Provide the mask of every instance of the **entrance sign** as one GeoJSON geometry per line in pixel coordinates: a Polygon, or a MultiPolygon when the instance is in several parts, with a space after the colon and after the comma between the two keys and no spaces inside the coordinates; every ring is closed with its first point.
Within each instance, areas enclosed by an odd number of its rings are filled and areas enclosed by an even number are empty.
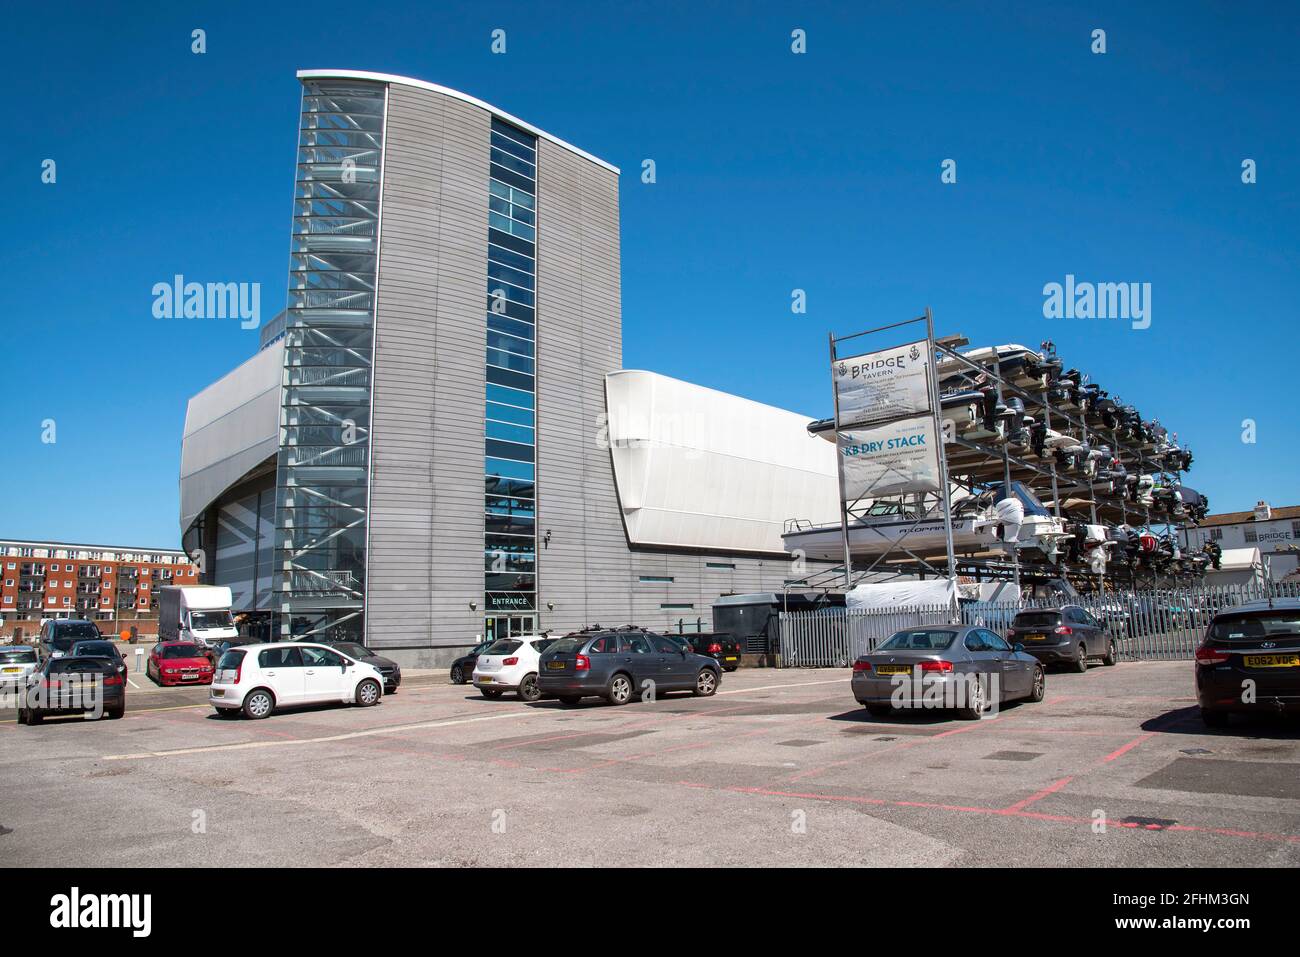
{"type": "Polygon", "coordinates": [[[837,360],[832,363],[832,375],[836,395],[837,429],[845,429],[925,413],[931,410],[929,375],[932,353],[924,340],[889,349],[837,360]]]}
{"type": "Polygon", "coordinates": [[[936,492],[942,489],[939,455],[941,438],[937,435],[933,417],[928,414],[865,429],[854,429],[837,433],[837,444],[844,481],[844,496],[846,501],[923,492],[936,492]]]}

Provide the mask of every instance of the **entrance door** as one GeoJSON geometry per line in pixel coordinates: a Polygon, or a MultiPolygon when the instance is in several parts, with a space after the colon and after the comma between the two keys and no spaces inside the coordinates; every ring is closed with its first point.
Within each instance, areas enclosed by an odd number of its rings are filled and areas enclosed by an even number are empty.
{"type": "Polygon", "coordinates": [[[490,616],[485,619],[485,628],[484,639],[491,640],[531,634],[536,634],[536,615],[501,615],[499,616],[490,616]]]}

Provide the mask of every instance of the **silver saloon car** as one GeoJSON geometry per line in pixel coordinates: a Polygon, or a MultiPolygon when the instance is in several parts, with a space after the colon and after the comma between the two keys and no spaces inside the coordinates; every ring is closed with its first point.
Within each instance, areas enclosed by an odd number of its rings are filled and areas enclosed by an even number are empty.
{"type": "Polygon", "coordinates": [[[1012,646],[994,632],[981,626],[927,625],[895,633],[870,652],[859,657],[853,665],[852,688],[855,698],[874,716],[885,716],[895,711],[952,710],[967,719],[978,718],[1005,702],[1021,699],[1042,701],[1045,691],[1045,667],[1019,645],[1012,646]]]}

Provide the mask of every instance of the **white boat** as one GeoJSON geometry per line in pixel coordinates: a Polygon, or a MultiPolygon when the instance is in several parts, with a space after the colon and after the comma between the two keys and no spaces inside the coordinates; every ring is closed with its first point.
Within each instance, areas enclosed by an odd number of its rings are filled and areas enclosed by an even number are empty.
{"type": "MultiPolygon", "coordinates": [[[[952,534],[954,551],[959,554],[975,554],[1000,551],[1008,543],[1019,549],[1033,549],[1055,562],[1061,543],[1073,536],[1064,530],[1064,522],[1051,514],[1025,485],[1013,481],[1011,497],[1004,494],[1001,483],[982,493],[953,502],[952,534]]],[[[899,560],[908,558],[908,551],[919,557],[947,556],[944,516],[936,513],[919,521],[914,503],[897,499],[880,499],[873,503],[863,518],[855,520],[848,527],[849,550],[853,558],[875,558],[893,549],[899,560]]],[[[840,524],[793,526],[782,535],[786,550],[810,559],[843,560],[843,541],[840,524]]]]}

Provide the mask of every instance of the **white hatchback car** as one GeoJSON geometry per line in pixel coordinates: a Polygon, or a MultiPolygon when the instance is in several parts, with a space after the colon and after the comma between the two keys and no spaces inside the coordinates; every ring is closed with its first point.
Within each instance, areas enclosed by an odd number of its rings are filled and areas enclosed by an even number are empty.
{"type": "Polygon", "coordinates": [[[324,645],[295,641],[236,646],[227,650],[218,662],[211,686],[209,701],[221,716],[237,716],[240,712],[252,719],[265,718],[278,707],[333,702],[372,706],[382,697],[383,677],[377,669],[324,645]]]}
{"type": "Polygon", "coordinates": [[[507,691],[514,691],[522,701],[536,701],[542,696],[537,680],[540,653],[556,640],[543,635],[521,635],[497,640],[477,658],[471,681],[484,697],[497,698],[507,691]]]}

